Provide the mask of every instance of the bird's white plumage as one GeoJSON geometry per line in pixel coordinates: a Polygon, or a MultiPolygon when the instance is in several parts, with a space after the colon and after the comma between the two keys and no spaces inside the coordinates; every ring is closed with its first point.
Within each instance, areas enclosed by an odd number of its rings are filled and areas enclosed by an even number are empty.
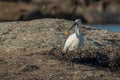
{"type": "Polygon", "coordinates": [[[72,50],[76,50],[80,45],[79,46],[80,41],[76,36],[75,32],[74,34],[70,35],[66,41],[63,51],[66,52],[67,50],[72,51],[72,50]]]}
{"type": "Polygon", "coordinates": [[[68,38],[65,43],[63,50],[64,52],[69,51],[75,50],[80,48],[79,47],[83,44],[84,38],[82,34],[80,32],[80,28],[81,22],[78,18],[77,20],[75,20],[76,25],[75,32],[76,33],[74,33],[68,37],[68,38]],[[81,40],[81,41],[80,42],[80,40],[81,40]]]}

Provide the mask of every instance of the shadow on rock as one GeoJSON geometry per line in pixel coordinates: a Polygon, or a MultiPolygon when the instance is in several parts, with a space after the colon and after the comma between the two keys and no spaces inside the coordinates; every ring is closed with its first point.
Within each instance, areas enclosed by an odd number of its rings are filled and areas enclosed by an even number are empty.
{"type": "Polygon", "coordinates": [[[72,51],[67,53],[63,53],[61,50],[60,48],[60,50],[56,48],[54,48],[51,50],[49,55],[51,55],[55,57],[55,59],[59,59],[65,61],[70,62],[74,64],[74,63],[77,64],[83,64],[89,66],[91,66],[102,69],[106,68],[116,71],[114,70],[119,70],[120,64],[120,58],[118,55],[117,57],[113,56],[112,57],[111,59],[112,52],[108,54],[102,53],[100,51],[94,52],[90,52],[92,53],[83,51],[82,50],[78,51],[72,51]]]}
{"type": "Polygon", "coordinates": [[[39,67],[35,65],[27,65],[23,66],[20,70],[23,72],[29,72],[39,69],[39,67]]]}

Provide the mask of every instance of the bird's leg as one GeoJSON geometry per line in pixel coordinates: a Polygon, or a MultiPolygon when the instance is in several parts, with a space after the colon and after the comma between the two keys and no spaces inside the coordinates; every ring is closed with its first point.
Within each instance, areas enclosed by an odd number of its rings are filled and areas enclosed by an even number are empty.
{"type": "Polygon", "coordinates": [[[68,57],[68,62],[70,65],[70,67],[71,65],[74,70],[74,60],[73,55],[73,51],[71,51],[67,53],[68,57]]]}
{"type": "Polygon", "coordinates": [[[70,64],[74,70],[74,61],[72,60],[70,64]]]}

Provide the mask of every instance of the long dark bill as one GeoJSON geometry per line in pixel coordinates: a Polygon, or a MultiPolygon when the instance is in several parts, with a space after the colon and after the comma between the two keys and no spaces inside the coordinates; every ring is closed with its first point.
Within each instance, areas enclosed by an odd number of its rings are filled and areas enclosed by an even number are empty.
{"type": "Polygon", "coordinates": [[[78,23],[75,22],[68,30],[68,32],[78,23]]]}

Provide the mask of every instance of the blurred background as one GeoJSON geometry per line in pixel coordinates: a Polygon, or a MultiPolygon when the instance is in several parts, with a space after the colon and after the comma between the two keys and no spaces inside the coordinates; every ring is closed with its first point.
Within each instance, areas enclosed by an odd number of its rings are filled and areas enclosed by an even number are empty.
{"type": "Polygon", "coordinates": [[[35,19],[50,18],[57,18],[70,20],[74,20],[78,18],[83,19],[81,20],[85,23],[90,23],[99,24],[97,23],[107,24],[120,23],[120,0],[0,0],[0,22],[9,21],[26,21],[35,19]]]}

